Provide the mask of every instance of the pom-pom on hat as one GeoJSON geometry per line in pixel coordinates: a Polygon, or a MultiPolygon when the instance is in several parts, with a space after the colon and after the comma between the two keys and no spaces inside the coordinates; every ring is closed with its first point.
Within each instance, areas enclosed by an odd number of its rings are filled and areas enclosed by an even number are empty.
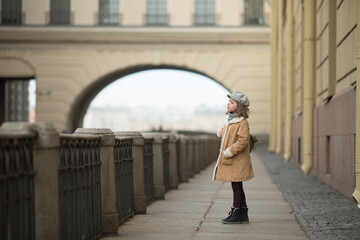
{"type": "Polygon", "coordinates": [[[250,102],[247,97],[244,93],[237,91],[227,95],[230,98],[238,102],[243,106],[247,108],[248,106],[249,108],[250,102]]]}

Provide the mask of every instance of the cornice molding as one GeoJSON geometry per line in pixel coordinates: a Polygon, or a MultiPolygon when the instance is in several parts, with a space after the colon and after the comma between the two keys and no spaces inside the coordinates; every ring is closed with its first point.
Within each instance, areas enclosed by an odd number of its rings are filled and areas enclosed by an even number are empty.
{"type": "Polygon", "coordinates": [[[52,27],[19,26],[15,27],[4,26],[0,26],[0,43],[56,43],[61,44],[72,43],[100,44],[98,43],[119,44],[214,44],[218,43],[225,44],[269,44],[271,28],[267,27],[215,27],[209,28],[201,27],[148,27],[144,28],[116,27],[52,27]]]}

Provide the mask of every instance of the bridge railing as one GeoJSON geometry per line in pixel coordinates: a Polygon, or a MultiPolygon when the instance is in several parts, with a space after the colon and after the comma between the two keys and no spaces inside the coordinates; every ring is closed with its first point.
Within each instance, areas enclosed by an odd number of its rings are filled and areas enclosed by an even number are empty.
{"type": "Polygon", "coordinates": [[[134,195],[133,172],[133,160],[132,149],[133,139],[130,137],[115,137],[115,166],[116,188],[116,204],[118,215],[118,219],[119,223],[123,221],[134,213],[134,195]]]}
{"type": "Polygon", "coordinates": [[[35,239],[35,231],[34,196],[34,181],[33,158],[32,154],[33,150],[34,141],[36,134],[16,132],[9,132],[0,135],[0,220],[0,239],[35,239]]]}
{"type": "Polygon", "coordinates": [[[82,136],[70,134],[60,134],[59,164],[59,181],[60,227],[60,233],[61,239],[93,239],[101,236],[101,182],[100,169],[101,165],[100,154],[100,146],[101,136],[82,136]]]}
{"type": "Polygon", "coordinates": [[[167,190],[177,188],[180,182],[184,182],[216,159],[220,142],[213,135],[195,134],[142,132],[113,132],[109,129],[78,129],[72,134],[59,134],[49,123],[4,123],[0,129],[0,189],[2,194],[0,204],[0,237],[6,239],[95,239],[107,233],[117,233],[119,224],[135,213],[146,213],[146,207],[154,200],[164,197],[167,190]]]}

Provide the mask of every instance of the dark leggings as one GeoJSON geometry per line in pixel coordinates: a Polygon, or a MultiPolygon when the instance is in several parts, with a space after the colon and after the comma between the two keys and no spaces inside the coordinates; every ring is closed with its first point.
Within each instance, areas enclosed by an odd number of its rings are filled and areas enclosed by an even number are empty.
{"type": "Polygon", "coordinates": [[[232,187],[233,191],[233,207],[238,208],[245,208],[247,207],[245,194],[243,189],[243,185],[242,182],[231,182],[232,187]]]}

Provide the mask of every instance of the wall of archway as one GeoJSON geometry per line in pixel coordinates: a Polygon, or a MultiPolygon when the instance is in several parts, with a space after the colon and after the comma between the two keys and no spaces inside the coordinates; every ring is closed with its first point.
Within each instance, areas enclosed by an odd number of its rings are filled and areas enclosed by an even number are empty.
{"type": "Polygon", "coordinates": [[[107,48],[104,46],[100,49],[91,46],[79,49],[74,46],[70,49],[56,48],[49,49],[45,47],[36,49],[2,50],[0,56],[14,56],[21,55],[24,60],[30,62],[35,70],[38,92],[44,93],[37,96],[37,107],[36,111],[37,121],[45,121],[52,122],[58,131],[70,131],[77,127],[83,116],[88,105],[98,92],[113,81],[122,76],[142,70],[163,67],[175,68],[197,72],[205,75],[215,80],[230,91],[241,90],[248,94],[251,102],[251,115],[250,122],[252,132],[263,133],[268,133],[269,129],[270,89],[270,49],[268,44],[252,44],[234,45],[230,47],[225,47],[217,44],[207,45],[172,45],[165,48],[159,44],[152,45],[125,45],[107,48]]]}

